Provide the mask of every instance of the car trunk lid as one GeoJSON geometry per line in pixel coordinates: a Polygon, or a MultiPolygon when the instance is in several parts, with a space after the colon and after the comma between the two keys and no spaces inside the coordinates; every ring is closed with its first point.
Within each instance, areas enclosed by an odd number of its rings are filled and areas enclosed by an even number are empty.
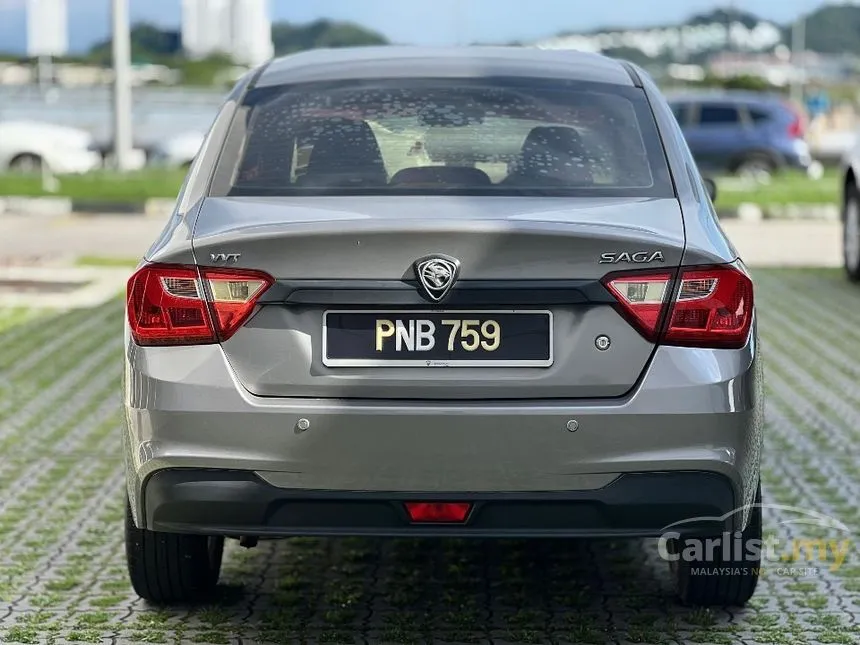
{"type": "MultiPolygon", "coordinates": [[[[620,396],[634,387],[654,349],[618,312],[600,279],[614,271],[648,267],[664,271],[679,266],[685,242],[679,203],[673,199],[620,198],[438,197],[282,197],[274,198],[207,198],[195,227],[193,244],[198,264],[254,269],[270,273],[277,281],[261,299],[257,312],[234,336],[221,345],[242,386],[258,396],[411,399],[594,398],[620,396]],[[500,354],[465,353],[460,349],[475,344],[447,327],[438,342],[452,341],[458,351],[444,359],[410,353],[418,328],[405,329],[426,319],[439,327],[446,321],[478,321],[476,341],[493,345],[494,326],[480,326],[490,318],[502,327],[500,354]],[[446,298],[437,304],[424,293],[414,267],[416,261],[438,253],[459,261],[459,277],[446,298]],[[405,327],[381,339],[370,331],[349,329],[333,341],[324,332],[324,320],[348,327],[363,324],[355,312],[365,312],[371,326],[382,320],[405,327]],[[337,343],[370,343],[353,363],[332,360],[324,338],[337,343]],[[399,341],[413,362],[368,364],[374,340],[382,343],[384,360],[400,359],[392,344],[399,341]],[[534,325],[551,327],[550,356],[527,362],[542,351],[534,325]],[[501,357],[507,359],[475,366],[473,355],[501,357]]],[[[344,357],[355,348],[339,347],[344,357]]]]}

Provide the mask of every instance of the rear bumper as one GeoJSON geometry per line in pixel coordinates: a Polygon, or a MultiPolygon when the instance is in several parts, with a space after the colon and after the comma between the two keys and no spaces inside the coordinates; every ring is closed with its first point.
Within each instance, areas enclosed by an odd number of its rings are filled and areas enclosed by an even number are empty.
{"type": "Polygon", "coordinates": [[[783,153],[785,161],[787,167],[804,171],[808,170],[814,161],[808,144],[803,139],[796,139],[790,144],[783,153]]]}
{"type": "Polygon", "coordinates": [[[339,535],[487,537],[658,536],[667,525],[697,517],[702,520],[683,524],[686,532],[734,530],[735,515],[724,519],[736,506],[732,482],[725,476],[703,472],[624,474],[598,490],[531,493],[406,493],[285,490],[272,485],[253,473],[240,471],[186,469],[157,471],[145,484],[143,505],[146,527],[162,531],[234,536],[335,536],[339,535]],[[466,522],[451,524],[411,524],[402,501],[453,501],[473,503],[466,522]]]}
{"type": "Polygon", "coordinates": [[[761,371],[755,336],[744,350],[707,350],[660,346],[637,388],[624,398],[596,400],[435,401],[268,398],[251,396],[234,379],[220,347],[141,348],[129,342],[125,361],[124,402],[127,429],[124,440],[128,493],[137,526],[164,530],[268,534],[415,534],[416,526],[377,525],[370,518],[392,513],[392,500],[425,498],[440,501],[474,500],[492,511],[503,501],[526,500],[528,508],[506,507],[505,513],[532,517],[530,526],[475,527],[470,534],[539,535],[545,530],[560,535],[649,534],[678,519],[722,513],[751,502],[758,481],[762,435],[761,371]],[[314,512],[360,507],[369,511],[367,519],[324,527],[314,512]],[[556,511],[549,502],[572,504],[557,510],[573,524],[555,527],[556,511]],[[624,514],[657,513],[651,522],[624,520],[624,514]],[[732,492],[710,493],[713,475],[732,492]],[[315,500],[309,520],[300,520],[309,499],[315,500]],[[250,513],[241,522],[227,512],[228,508],[250,513]]]}

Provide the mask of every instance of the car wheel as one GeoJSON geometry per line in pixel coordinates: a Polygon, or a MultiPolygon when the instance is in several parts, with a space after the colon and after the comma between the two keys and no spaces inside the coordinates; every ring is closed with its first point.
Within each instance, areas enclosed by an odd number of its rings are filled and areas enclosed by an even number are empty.
{"type": "MultiPolygon", "coordinates": [[[[731,554],[739,557],[725,559],[719,547],[714,553],[714,557],[705,561],[683,557],[672,563],[679,597],[686,604],[700,606],[743,606],[752,597],[758,582],[761,563],[760,549],[756,556],[748,555],[744,558],[741,554],[731,554]]],[[[742,545],[748,545],[752,539],[759,548],[762,543],[761,485],[759,484],[746,529],[742,533],[742,545]]],[[[707,544],[707,538],[701,538],[701,544],[707,544]]]]}
{"type": "Polygon", "coordinates": [[[22,174],[36,174],[42,172],[43,160],[39,155],[26,153],[17,156],[10,161],[9,166],[9,171],[13,173],[22,174]]]}
{"type": "Polygon", "coordinates": [[[770,180],[775,169],[775,165],[772,160],[768,156],[759,154],[754,154],[746,157],[741,160],[736,167],[735,172],[740,177],[753,180],[760,183],[768,183],[770,180]]]}
{"type": "Polygon", "coordinates": [[[860,281],[860,191],[855,184],[850,183],[847,187],[844,202],[843,225],[843,246],[844,268],[849,279],[853,281],[860,281]]]}
{"type": "Polygon", "coordinates": [[[224,538],[199,535],[186,535],[140,529],[135,527],[130,508],[127,503],[125,525],[125,537],[127,564],[132,587],[141,598],[157,604],[165,604],[189,602],[203,598],[213,591],[219,577],[224,546],[224,538]]]}

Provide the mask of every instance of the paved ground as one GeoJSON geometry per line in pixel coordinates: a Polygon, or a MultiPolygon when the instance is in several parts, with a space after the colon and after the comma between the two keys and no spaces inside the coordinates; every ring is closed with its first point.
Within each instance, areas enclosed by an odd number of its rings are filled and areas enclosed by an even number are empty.
{"type": "Polygon", "coordinates": [[[62,263],[83,255],[122,258],[140,258],[157,236],[165,224],[165,218],[119,215],[80,217],[32,217],[17,215],[0,216],[0,228],[4,232],[0,242],[0,266],[13,261],[19,263],[32,261],[62,263]]]}
{"type": "Polygon", "coordinates": [[[752,266],[817,267],[842,267],[842,228],[840,223],[829,221],[806,221],[800,220],[788,221],[770,220],[758,223],[752,223],[735,220],[722,220],[722,227],[747,263],[752,266]]]}
{"type": "MultiPolygon", "coordinates": [[[[111,216],[44,218],[8,215],[0,219],[3,234],[0,240],[0,265],[35,261],[61,263],[77,256],[86,255],[120,258],[140,258],[163,227],[164,218],[121,215],[111,216]]],[[[748,263],[757,266],[841,266],[841,228],[838,223],[825,221],[769,221],[754,223],[727,220],[722,223],[726,231],[748,263]]]]}
{"type": "MultiPolygon", "coordinates": [[[[756,597],[747,610],[689,610],[675,604],[667,571],[651,541],[514,542],[394,541],[304,539],[269,543],[250,551],[229,546],[219,598],[209,606],[166,611],[151,609],[130,593],[125,573],[121,528],[123,506],[119,404],[121,302],[114,301],[99,308],[52,314],[16,309],[0,310],[0,642],[233,643],[365,642],[580,643],[860,643],[860,564],[855,546],[837,571],[818,559],[768,564],[756,597]],[[783,566],[815,566],[821,570],[804,578],[785,574],[783,566]]],[[[860,287],[850,287],[836,270],[757,270],[768,394],[764,500],[824,513],[844,522],[855,537],[860,533],[860,287]]],[[[824,536],[845,539],[845,535],[783,522],[794,517],[787,509],[766,511],[766,532],[781,539],[824,536]]]]}

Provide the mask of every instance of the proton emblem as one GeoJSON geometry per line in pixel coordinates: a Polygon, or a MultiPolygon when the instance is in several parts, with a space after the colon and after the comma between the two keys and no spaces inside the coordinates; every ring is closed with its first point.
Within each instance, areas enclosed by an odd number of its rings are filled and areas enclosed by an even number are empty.
{"type": "Polygon", "coordinates": [[[460,267],[459,261],[452,257],[439,254],[425,257],[415,261],[414,266],[415,273],[425,297],[435,302],[441,301],[450,291],[457,279],[460,267]]]}

